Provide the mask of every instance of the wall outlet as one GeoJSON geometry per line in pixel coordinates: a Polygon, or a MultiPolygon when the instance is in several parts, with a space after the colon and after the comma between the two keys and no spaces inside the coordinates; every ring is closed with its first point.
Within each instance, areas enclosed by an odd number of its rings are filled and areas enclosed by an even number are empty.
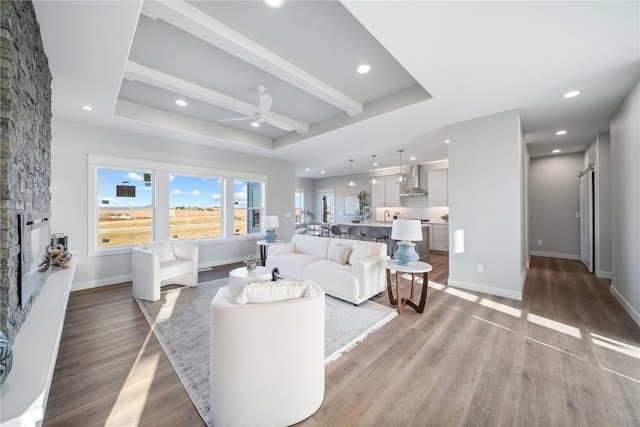
{"type": "Polygon", "coordinates": [[[477,264],[477,272],[479,273],[483,273],[483,265],[481,264],[477,264]]]}
{"type": "Polygon", "coordinates": [[[538,240],[537,243],[537,245],[541,246],[542,244],[542,240],[538,240]]]}

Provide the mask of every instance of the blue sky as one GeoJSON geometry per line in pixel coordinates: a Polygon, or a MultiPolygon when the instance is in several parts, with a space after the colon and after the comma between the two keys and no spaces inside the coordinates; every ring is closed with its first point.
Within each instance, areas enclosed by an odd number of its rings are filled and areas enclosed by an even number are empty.
{"type": "MultiPolygon", "coordinates": [[[[98,205],[103,208],[126,207],[143,207],[150,206],[152,202],[152,189],[153,175],[146,177],[149,181],[145,181],[145,172],[140,171],[120,170],[101,168],[98,171],[98,205]],[[116,185],[132,185],[136,187],[136,197],[116,197],[116,185]]],[[[222,183],[220,179],[179,175],[170,175],[169,189],[170,193],[170,206],[194,206],[208,208],[221,206],[222,183]]],[[[234,181],[234,199],[236,207],[246,207],[247,203],[246,181],[234,181]]]]}

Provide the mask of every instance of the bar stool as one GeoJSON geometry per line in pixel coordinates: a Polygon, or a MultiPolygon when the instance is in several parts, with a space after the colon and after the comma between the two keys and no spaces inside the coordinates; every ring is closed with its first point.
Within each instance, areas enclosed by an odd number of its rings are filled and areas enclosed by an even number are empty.
{"type": "Polygon", "coordinates": [[[338,237],[343,238],[343,236],[348,234],[347,232],[342,230],[338,225],[333,225],[331,228],[331,232],[334,236],[340,236],[338,237]]]}
{"type": "Polygon", "coordinates": [[[386,228],[378,227],[372,227],[369,232],[369,237],[373,240],[377,242],[382,242],[387,243],[388,236],[386,228]]]}
{"type": "Polygon", "coordinates": [[[363,236],[361,233],[361,227],[359,226],[350,226],[348,229],[348,235],[355,239],[359,239],[363,240],[363,236]]]}

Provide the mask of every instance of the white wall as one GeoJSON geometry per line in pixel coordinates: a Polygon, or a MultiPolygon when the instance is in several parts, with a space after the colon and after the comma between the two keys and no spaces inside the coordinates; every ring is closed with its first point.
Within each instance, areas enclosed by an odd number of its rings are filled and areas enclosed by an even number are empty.
{"type": "MultiPolygon", "coordinates": [[[[51,190],[52,232],[62,232],[68,235],[70,248],[79,251],[79,259],[75,277],[74,290],[131,280],[131,253],[123,254],[89,256],[88,243],[88,154],[150,161],[267,175],[266,206],[268,213],[279,216],[278,238],[289,240],[294,231],[294,165],[289,162],[227,151],[119,130],[58,119],[52,121],[52,171],[51,190]]],[[[256,238],[235,239],[204,244],[200,243],[200,267],[224,264],[241,260],[250,253],[256,253],[256,238]]]]}
{"type": "Polygon", "coordinates": [[[588,146],[584,156],[584,168],[586,169],[590,163],[595,163],[595,216],[594,220],[595,228],[594,236],[595,246],[595,272],[598,277],[607,278],[611,278],[612,261],[611,258],[611,163],[610,132],[600,132],[592,143],[588,146]]]}
{"type": "Polygon", "coordinates": [[[640,326],[640,119],[640,81],[638,81],[612,115],[610,131],[611,137],[612,218],[612,293],[640,326]]]}
{"type": "Polygon", "coordinates": [[[571,153],[550,156],[531,158],[529,168],[529,218],[530,222],[529,249],[531,255],[536,255],[570,259],[580,259],[580,219],[575,217],[580,210],[579,173],[584,169],[584,153],[571,153]],[[540,239],[542,244],[538,245],[540,239]]]}
{"type": "Polygon", "coordinates": [[[522,195],[524,175],[524,160],[522,132],[517,111],[509,111],[456,124],[447,128],[449,143],[449,181],[450,237],[458,230],[464,231],[464,253],[456,253],[452,237],[449,261],[449,285],[522,300],[523,273],[526,259],[522,242],[523,238],[524,199],[522,195]],[[484,273],[477,272],[477,264],[483,265],[484,273]]]}

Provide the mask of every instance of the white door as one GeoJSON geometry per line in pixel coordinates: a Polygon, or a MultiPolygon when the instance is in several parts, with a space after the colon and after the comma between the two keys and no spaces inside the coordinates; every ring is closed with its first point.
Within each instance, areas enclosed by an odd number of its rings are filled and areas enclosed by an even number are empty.
{"type": "Polygon", "coordinates": [[[331,224],[333,223],[334,201],[334,189],[322,189],[317,191],[317,210],[316,223],[324,223],[331,224]]]}
{"type": "Polygon", "coordinates": [[[594,261],[593,257],[594,249],[594,207],[593,170],[589,170],[580,177],[580,210],[581,260],[587,268],[590,273],[594,273],[594,261]]]}

